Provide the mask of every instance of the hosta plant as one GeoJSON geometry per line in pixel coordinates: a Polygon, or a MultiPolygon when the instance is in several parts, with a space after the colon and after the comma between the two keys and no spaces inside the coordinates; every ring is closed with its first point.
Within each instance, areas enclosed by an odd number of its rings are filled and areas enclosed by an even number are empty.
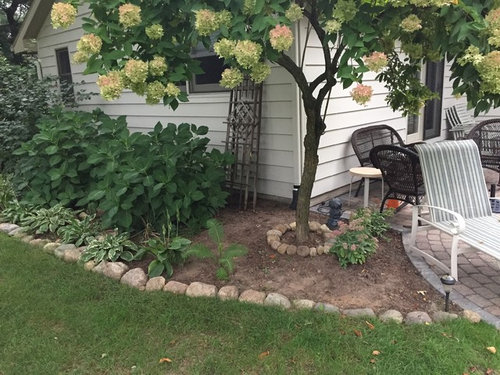
{"type": "Polygon", "coordinates": [[[117,235],[115,234],[107,234],[100,238],[95,238],[90,240],[80,259],[83,263],[92,260],[98,263],[104,260],[109,261],[116,261],[120,259],[127,261],[132,261],[138,249],[137,245],[130,240],[129,239],[129,234],[125,232],[117,235]]]}
{"type": "Polygon", "coordinates": [[[246,255],[249,252],[245,245],[234,243],[224,247],[224,232],[222,224],[214,218],[207,221],[208,234],[212,241],[216,244],[217,248],[216,253],[213,253],[209,247],[203,244],[199,243],[193,245],[185,252],[185,256],[195,256],[201,258],[209,258],[214,259],[219,267],[216,272],[216,276],[221,280],[227,280],[234,271],[234,258],[246,255]]]}
{"type": "Polygon", "coordinates": [[[32,212],[21,221],[22,226],[28,227],[30,231],[39,234],[44,234],[49,232],[55,234],[59,228],[71,223],[75,218],[75,211],[58,204],[50,208],[40,208],[32,212]]]}
{"type": "Polygon", "coordinates": [[[87,215],[81,220],[75,218],[72,222],[58,229],[57,233],[62,239],[63,243],[74,243],[77,247],[86,244],[99,234],[101,228],[99,224],[95,219],[95,215],[87,215]]]}
{"type": "Polygon", "coordinates": [[[19,224],[23,222],[27,217],[31,216],[33,212],[39,209],[39,207],[35,205],[23,202],[21,202],[14,200],[6,204],[2,211],[0,215],[0,220],[6,222],[15,224],[19,224]]]}

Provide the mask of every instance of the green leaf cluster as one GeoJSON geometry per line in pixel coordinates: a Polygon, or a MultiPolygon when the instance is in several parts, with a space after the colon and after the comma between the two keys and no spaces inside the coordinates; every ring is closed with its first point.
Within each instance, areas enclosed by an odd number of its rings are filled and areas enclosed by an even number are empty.
{"type": "Polygon", "coordinates": [[[40,208],[32,211],[21,221],[21,225],[29,228],[29,231],[38,234],[42,234],[49,233],[56,234],[59,229],[64,226],[69,224],[75,220],[75,213],[74,211],[59,204],[49,208],[40,208]]]}
{"type": "Polygon", "coordinates": [[[102,261],[110,261],[114,262],[120,259],[130,262],[134,259],[134,257],[138,250],[137,245],[129,240],[129,232],[124,232],[119,234],[109,233],[99,238],[91,239],[81,256],[80,261],[83,262],[87,262],[91,260],[95,260],[96,264],[102,261]]]}
{"type": "Polygon", "coordinates": [[[12,181],[12,175],[8,174],[0,174],[0,210],[5,209],[8,205],[17,200],[17,196],[12,181]]]}
{"type": "Polygon", "coordinates": [[[82,220],[75,218],[68,224],[59,228],[57,231],[57,235],[61,237],[62,241],[65,243],[74,243],[78,247],[83,245],[87,245],[90,241],[98,235],[100,231],[100,224],[95,218],[97,217],[94,215],[86,215],[82,220]]]}
{"type": "Polygon", "coordinates": [[[38,133],[15,152],[24,158],[15,179],[26,201],[41,205],[51,205],[60,204],[71,207],[85,208],[87,212],[103,211],[102,220],[104,228],[115,227],[125,231],[141,230],[145,222],[153,223],[157,231],[167,222],[166,212],[179,212],[177,219],[181,223],[194,228],[198,227],[214,214],[217,209],[224,206],[227,195],[221,188],[225,178],[224,168],[231,160],[230,156],[215,150],[208,152],[207,128],[187,124],[162,126],[159,122],[149,134],[132,133],[128,130],[125,117],[111,118],[98,109],[91,113],[63,110],[59,108],[53,110],[38,123],[38,133]]]}
{"type": "Polygon", "coordinates": [[[224,232],[223,225],[215,219],[209,219],[206,224],[210,239],[217,245],[217,250],[215,253],[207,246],[201,243],[197,243],[192,246],[186,251],[185,256],[194,256],[200,258],[209,258],[214,260],[218,266],[216,273],[217,278],[223,280],[227,280],[234,271],[234,258],[246,255],[248,253],[248,249],[242,244],[233,243],[225,247],[224,240],[224,232]]]}

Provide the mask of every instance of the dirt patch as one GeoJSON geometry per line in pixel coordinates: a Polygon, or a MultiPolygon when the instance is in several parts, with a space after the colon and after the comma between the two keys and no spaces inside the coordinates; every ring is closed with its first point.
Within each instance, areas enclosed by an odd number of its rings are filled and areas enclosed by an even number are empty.
{"type": "MultiPolygon", "coordinates": [[[[393,231],[388,232],[386,241],[381,239],[377,253],[370,257],[364,265],[357,265],[342,269],[334,255],[325,255],[304,258],[297,255],[281,255],[269,247],[266,242],[266,232],[275,225],[293,222],[295,212],[289,209],[286,205],[270,201],[259,200],[256,212],[239,210],[230,207],[221,211],[216,217],[224,224],[227,244],[237,242],[246,245],[249,249],[248,255],[236,260],[236,270],[229,282],[222,282],[215,277],[216,266],[211,261],[194,259],[174,271],[172,279],[186,283],[197,281],[214,284],[220,287],[228,284],[237,286],[240,290],[251,289],[280,293],[292,299],[304,298],[333,304],[343,308],[371,307],[377,312],[389,309],[395,309],[405,313],[416,310],[429,311],[443,308],[443,297],[422,278],[406,256],[402,243],[400,233],[393,231]]],[[[193,242],[203,242],[215,250],[206,231],[192,238],[193,242]]],[[[323,224],[328,220],[326,216],[312,213],[310,220],[316,220],[323,224]]]]}

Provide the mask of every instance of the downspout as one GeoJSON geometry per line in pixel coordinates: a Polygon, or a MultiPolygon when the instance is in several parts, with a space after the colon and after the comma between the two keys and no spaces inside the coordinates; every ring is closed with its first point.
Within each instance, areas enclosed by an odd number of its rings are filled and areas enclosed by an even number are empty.
{"type": "Polygon", "coordinates": [[[43,78],[43,73],[40,60],[39,59],[35,59],[34,61],[33,59],[33,65],[34,63],[37,72],[37,76],[39,80],[42,80],[43,78]]]}

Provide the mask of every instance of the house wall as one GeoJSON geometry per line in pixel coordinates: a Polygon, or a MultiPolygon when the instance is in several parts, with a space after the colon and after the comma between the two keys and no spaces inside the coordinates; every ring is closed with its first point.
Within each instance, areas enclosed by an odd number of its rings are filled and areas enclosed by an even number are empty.
{"type": "MultiPolygon", "coordinates": [[[[263,90],[263,107],[260,146],[260,159],[258,181],[258,193],[285,198],[291,197],[292,185],[297,182],[299,159],[298,137],[297,91],[290,75],[280,66],[272,66],[272,74],[265,82],[263,90]]],[[[189,94],[189,103],[181,103],[175,112],[161,105],[145,105],[144,99],[131,92],[125,92],[119,100],[109,102],[105,101],[99,96],[93,96],[91,100],[81,103],[80,109],[89,111],[97,107],[101,108],[106,114],[114,116],[126,115],[130,130],[144,132],[150,131],[159,120],[164,124],[171,122],[177,124],[185,122],[209,126],[210,146],[223,149],[226,131],[225,121],[228,113],[229,92],[199,93],[189,94]]],[[[58,75],[55,55],[55,49],[67,47],[71,55],[76,51],[76,44],[83,33],[81,18],[89,15],[88,11],[80,8],[78,20],[69,28],[64,30],[54,30],[50,23],[50,16],[46,19],[38,37],[38,53],[44,75],[58,75]]],[[[98,92],[95,75],[83,75],[84,65],[71,64],[73,82],[86,82],[80,87],[89,92],[98,92]]]]}
{"type": "MultiPolygon", "coordinates": [[[[326,112],[325,121],[327,128],[321,139],[318,153],[319,157],[319,163],[312,195],[314,197],[324,194],[349,184],[350,180],[349,169],[360,165],[350,143],[351,136],[354,131],[362,127],[378,124],[386,124],[397,130],[405,141],[406,135],[407,119],[387,106],[385,99],[388,90],[375,79],[375,73],[369,73],[365,75],[364,83],[373,87],[374,94],[370,102],[365,106],[360,105],[353,101],[350,95],[352,88],[344,90],[340,84],[333,88],[330,95],[330,100],[326,112]]],[[[324,62],[321,45],[312,32],[307,43],[304,65],[304,71],[309,83],[323,71],[324,62]]],[[[301,51],[304,47],[307,31],[307,24],[303,22],[299,25],[299,42],[301,51]]],[[[302,109],[301,116],[302,131],[305,135],[305,114],[302,109]]]]}

